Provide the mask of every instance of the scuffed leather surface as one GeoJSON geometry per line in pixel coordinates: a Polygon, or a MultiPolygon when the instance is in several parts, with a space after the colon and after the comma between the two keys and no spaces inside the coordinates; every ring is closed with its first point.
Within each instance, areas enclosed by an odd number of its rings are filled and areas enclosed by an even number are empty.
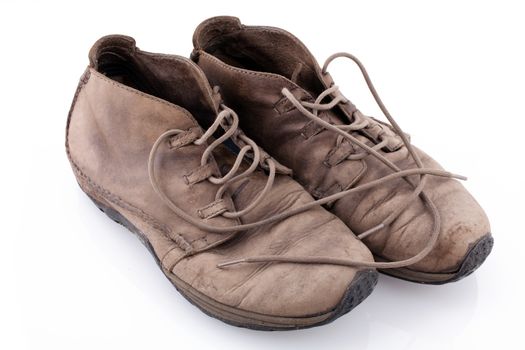
{"type": "MultiPolygon", "coordinates": [[[[361,261],[372,261],[372,256],[368,250],[348,229],[337,217],[320,207],[295,215],[270,226],[265,226],[245,232],[239,237],[224,245],[182,261],[174,268],[174,272],[186,281],[191,281],[193,286],[207,293],[217,295],[217,300],[228,305],[235,305],[243,309],[261,313],[291,316],[310,315],[331,310],[339,302],[356,272],[355,268],[322,265],[278,264],[258,264],[232,267],[224,269],[217,269],[215,264],[237,257],[265,255],[316,256],[344,257],[361,261]]],[[[296,207],[313,200],[305,190],[288,176],[278,175],[272,189],[264,203],[243,217],[243,221],[250,222],[296,207]]],[[[256,196],[266,183],[266,175],[259,170],[232,190],[234,203],[239,208],[243,208],[256,196]]],[[[217,157],[218,161],[233,164],[233,159],[224,151],[222,157],[217,157]]]]}
{"type": "MultiPolygon", "coordinates": [[[[216,234],[203,231],[176,216],[160,199],[151,186],[147,168],[149,152],[156,139],[164,132],[171,129],[200,129],[199,123],[208,124],[210,119],[196,121],[205,110],[216,109],[216,105],[201,106],[196,116],[177,105],[119,83],[101,74],[91,66],[81,81],[69,118],[66,145],[75,174],[82,188],[95,199],[117,210],[146,236],[163,268],[207,297],[225,305],[261,314],[276,316],[307,316],[329,311],[335,308],[357,272],[356,268],[320,265],[280,264],[248,264],[219,269],[217,263],[241,257],[271,254],[328,256],[367,261],[373,261],[370,252],[337,217],[320,207],[316,207],[282,221],[237,234],[216,234]]],[[[206,180],[189,185],[183,178],[199,167],[202,154],[206,146],[189,145],[169,148],[179,144],[175,141],[160,146],[156,166],[161,187],[175,203],[193,216],[198,217],[198,210],[214,201],[218,186],[206,180]]],[[[210,224],[221,226],[252,222],[313,200],[303,188],[288,176],[278,174],[273,188],[261,205],[238,220],[226,219],[220,216],[204,220],[210,224]]],[[[224,198],[231,210],[242,209],[255,198],[266,182],[268,176],[262,171],[257,171],[228,192],[224,198]]],[[[166,57],[149,61],[148,68],[152,70],[162,70],[169,60],[185,66],[175,73],[190,75],[185,82],[194,81],[202,87],[199,91],[208,96],[196,96],[192,103],[212,104],[217,102],[198,68],[190,62],[180,62],[181,58],[166,57]]],[[[211,168],[216,174],[233,163],[235,156],[225,147],[211,158],[211,168]]],[[[129,46],[134,41],[112,38],[111,45],[126,45],[123,49],[138,55],[138,49],[129,46]]],[[[96,46],[91,52],[94,56],[102,47],[96,46]]],[[[162,89],[168,96],[171,89],[162,89]]],[[[98,62],[95,56],[92,66],[98,62]]],[[[163,84],[153,82],[157,87],[163,84]]]]}
{"type": "MultiPolygon", "coordinates": [[[[480,206],[459,181],[429,176],[425,191],[437,207],[441,218],[441,229],[439,239],[436,246],[430,254],[417,264],[410,266],[411,269],[427,272],[452,272],[458,269],[468,249],[483,236],[490,232],[490,226],[487,218],[480,206]]],[[[421,200],[416,200],[409,205],[393,223],[390,227],[368,237],[365,242],[374,254],[390,260],[402,260],[415,255],[424,248],[430,237],[432,221],[430,213],[421,200]]],[[[413,189],[406,181],[400,179],[359,195],[350,195],[335,203],[332,211],[358,233],[378,224],[399,205],[403,202],[413,189]]],[[[391,173],[384,165],[374,158],[368,156],[367,163],[369,169],[360,183],[365,183],[391,173]]],[[[405,148],[393,153],[386,153],[386,156],[402,169],[417,167],[405,148]]],[[[443,169],[439,164],[423,152],[416,148],[425,166],[431,168],[443,169]]]]}
{"type": "MultiPolygon", "coordinates": [[[[231,29],[237,18],[219,17],[202,23],[194,34],[195,49],[192,57],[204,71],[212,84],[220,86],[226,103],[241,113],[241,126],[250,138],[254,139],[279,161],[293,170],[295,179],[305,186],[314,197],[320,198],[338,191],[374,180],[391,173],[389,169],[372,156],[368,156],[362,160],[341,160],[344,155],[360,152],[358,148],[344,142],[340,147],[336,146],[336,134],[317,127],[291,105],[283,100],[282,89],[287,88],[299,99],[309,100],[320,92],[319,87],[328,88],[332,82],[330,75],[322,76],[318,65],[304,45],[290,34],[277,28],[243,26],[239,23],[231,29]],[[240,39],[245,35],[257,38],[251,41],[255,49],[249,52],[251,61],[259,50],[266,50],[265,55],[269,55],[269,50],[288,54],[288,58],[281,68],[278,60],[272,61],[271,71],[250,70],[228,61],[226,50],[219,48],[233,35],[240,39]],[[275,73],[290,74],[290,60],[307,67],[304,74],[297,79],[297,84],[290,80],[290,75],[285,76],[275,73]],[[223,37],[210,35],[208,27],[213,28],[212,33],[222,33],[223,37]],[[273,48],[268,42],[268,32],[272,32],[273,48]]],[[[437,245],[430,255],[410,268],[421,271],[439,273],[457,270],[471,244],[490,232],[489,222],[481,207],[457,180],[430,177],[424,191],[437,205],[441,218],[441,231],[437,245]]],[[[390,261],[400,260],[413,256],[422,250],[429,238],[432,222],[428,209],[419,200],[414,202],[395,220],[391,226],[368,237],[365,242],[375,255],[390,261]]],[[[411,187],[403,180],[397,180],[361,193],[350,195],[334,203],[330,209],[356,233],[363,232],[379,223],[402,202],[410,192],[411,187]]],[[[321,118],[335,124],[347,123],[356,107],[349,103],[329,111],[320,113],[321,118]]],[[[380,152],[402,169],[415,168],[405,146],[394,152],[383,150],[380,152]]],[[[425,166],[442,169],[438,163],[419,150],[425,166]]],[[[360,134],[358,138],[371,145],[370,135],[360,134]]],[[[246,45],[242,50],[250,50],[252,46],[246,45]]],[[[242,62],[237,53],[237,61],[242,62]]]]}
{"type": "MultiPolygon", "coordinates": [[[[201,249],[205,246],[223,240],[227,235],[207,233],[180,219],[166,206],[162,203],[150,184],[147,166],[150,149],[157,138],[164,132],[174,128],[184,130],[198,126],[195,120],[183,109],[165,101],[157,99],[112,81],[90,68],[90,77],[79,94],[70,123],[68,140],[72,159],[84,173],[100,186],[126,201],[131,205],[146,212],[164,226],[171,233],[180,235],[195,249],[201,249]]],[[[219,187],[206,181],[188,187],[183,177],[200,166],[200,157],[206,146],[197,146],[193,145],[170,150],[165,144],[158,154],[157,169],[162,187],[178,205],[184,207],[187,212],[198,218],[197,210],[214,201],[214,192],[219,187]]],[[[210,220],[213,224],[223,226],[235,224],[234,220],[217,217],[210,220]]]]}

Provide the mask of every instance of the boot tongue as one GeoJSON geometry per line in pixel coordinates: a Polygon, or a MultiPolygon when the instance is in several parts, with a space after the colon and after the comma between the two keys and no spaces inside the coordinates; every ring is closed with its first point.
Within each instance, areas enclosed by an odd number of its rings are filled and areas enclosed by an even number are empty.
{"type": "Polygon", "coordinates": [[[291,77],[290,78],[291,81],[296,84],[301,85],[298,80],[299,76],[300,76],[304,66],[302,63],[298,63],[296,66],[296,67],[292,73],[291,77]]]}
{"type": "Polygon", "coordinates": [[[159,72],[152,72],[160,77],[158,80],[163,84],[163,89],[169,94],[165,98],[186,109],[190,112],[200,125],[205,130],[212,125],[219,111],[222,100],[218,91],[210,86],[209,82],[200,68],[193,62],[186,58],[175,56],[166,61],[159,72]]]}
{"type": "Polygon", "coordinates": [[[194,63],[188,59],[177,56],[169,56],[163,64],[159,65],[149,64],[149,60],[158,61],[162,57],[149,57],[147,54],[141,57],[147,67],[155,67],[155,70],[150,69],[153,76],[157,76],[163,91],[167,93],[166,99],[188,110],[204,129],[210,126],[214,121],[219,109],[220,102],[220,98],[217,93],[212,90],[207,79],[201,69],[194,63]]]}

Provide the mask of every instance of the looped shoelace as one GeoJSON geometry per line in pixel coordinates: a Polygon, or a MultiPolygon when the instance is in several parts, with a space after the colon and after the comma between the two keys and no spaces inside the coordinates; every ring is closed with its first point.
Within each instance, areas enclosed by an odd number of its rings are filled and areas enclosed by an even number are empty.
{"type": "MultiPolygon", "coordinates": [[[[414,187],[412,194],[408,196],[403,204],[398,206],[383,222],[356,236],[362,239],[388,226],[415,199],[419,196],[425,201],[434,219],[430,237],[425,247],[417,254],[407,259],[393,262],[367,262],[323,256],[292,256],[268,255],[242,258],[224,262],[216,265],[220,268],[243,263],[258,263],[275,262],[309,264],[326,264],[359,267],[367,267],[384,269],[405,267],[417,263],[431,252],[437,241],[440,229],[440,217],[437,208],[423,190],[428,175],[465,180],[463,176],[437,169],[423,168],[423,164],[400,127],[391,116],[379,97],[364,67],[358,59],[347,53],[336,53],[327,59],[322,70],[325,75],[329,63],[337,57],[348,57],[358,65],[374,98],[415,161],[417,168],[402,170],[377,151],[386,145],[384,140],[372,147],[370,147],[349,133],[369,126],[370,121],[358,114],[350,125],[333,125],[318,117],[318,112],[331,109],[340,103],[348,102],[335,85],[322,92],[314,102],[300,101],[285,88],[281,91],[300,112],[324,128],[338,134],[338,144],[345,138],[363,150],[355,160],[371,154],[392,169],[393,173],[361,185],[322,198],[255,222],[228,226],[212,226],[190,215],[173,203],[160,187],[156,175],[154,163],[159,146],[170,138],[185,131],[176,128],[165,132],[155,142],[151,150],[148,162],[148,168],[151,184],[164,203],[180,217],[205,231],[217,233],[229,233],[243,231],[276,222],[318,206],[330,203],[350,194],[361,192],[397,179],[402,178],[414,187]],[[420,180],[417,185],[407,177],[419,174],[420,180]],[[322,100],[329,95],[333,97],[329,103],[323,104],[322,100]]],[[[235,141],[239,138],[247,145],[241,148],[231,170],[221,178],[210,176],[207,181],[221,185],[216,194],[216,199],[220,199],[231,184],[252,174],[261,163],[260,156],[262,150],[257,146],[255,142],[238,130],[238,115],[232,110],[221,104],[221,109],[215,121],[201,137],[193,142],[196,145],[204,145],[220,126],[225,130],[224,134],[212,142],[204,151],[201,160],[201,165],[206,165],[214,149],[229,138],[235,141]],[[250,150],[253,154],[251,166],[240,174],[236,175],[243,160],[250,150]]],[[[272,187],[275,176],[275,161],[270,157],[264,160],[269,170],[268,180],[264,188],[247,207],[239,211],[220,213],[223,217],[237,218],[247,213],[259,204],[272,187]]]]}
{"type": "Polygon", "coordinates": [[[226,106],[222,105],[222,110],[218,115],[215,121],[201,137],[194,142],[195,145],[203,145],[216,131],[221,125],[225,129],[225,133],[210,144],[206,149],[201,158],[201,166],[206,165],[214,149],[229,138],[237,139],[241,139],[246,145],[241,148],[231,169],[227,174],[219,178],[212,176],[208,177],[208,181],[213,183],[222,185],[217,191],[215,199],[220,200],[229,186],[230,185],[248,176],[253,173],[259,164],[267,163],[269,173],[267,181],[264,187],[253,201],[247,207],[242,210],[233,212],[227,211],[222,214],[225,218],[237,218],[247,213],[257,206],[272,187],[275,178],[276,170],[275,162],[272,158],[267,158],[261,161],[261,151],[254,141],[239,132],[238,127],[239,120],[237,114],[226,106]],[[252,164],[241,174],[235,175],[238,172],[242,162],[249,151],[253,152],[252,164]]]}
{"type": "MultiPolygon", "coordinates": [[[[259,204],[272,187],[275,178],[276,170],[275,160],[268,158],[261,160],[261,151],[254,141],[239,132],[238,127],[239,120],[237,115],[234,111],[221,104],[222,111],[219,112],[214,122],[201,137],[192,142],[196,145],[204,145],[217,130],[221,126],[225,131],[223,135],[213,141],[204,151],[201,158],[201,166],[205,166],[212,155],[213,150],[226,140],[231,138],[237,141],[242,140],[245,145],[241,147],[234,163],[228,173],[221,177],[216,177],[211,175],[206,179],[215,185],[221,185],[217,191],[215,197],[216,201],[221,199],[229,186],[253,173],[260,164],[266,163],[269,172],[268,179],[264,187],[252,202],[244,209],[237,211],[226,211],[220,214],[227,218],[237,218],[249,212],[259,204]],[[252,162],[248,168],[243,172],[236,175],[246,155],[250,150],[253,153],[252,157],[252,162]]],[[[148,168],[150,180],[155,190],[175,213],[200,228],[207,231],[224,233],[233,231],[232,228],[221,228],[208,225],[186,213],[172,202],[166,195],[159,186],[157,177],[155,172],[154,161],[158,149],[161,144],[167,140],[186,131],[178,129],[172,129],[162,134],[156,141],[151,149],[148,164],[148,168]]]]}
{"type": "MultiPolygon", "coordinates": [[[[349,101],[340,91],[338,86],[334,85],[325,90],[316,98],[315,102],[304,101],[300,101],[301,105],[310,109],[313,115],[317,117],[319,112],[330,110],[340,103],[348,103],[349,101]],[[331,96],[332,100],[328,103],[321,103],[327,96],[331,96]]],[[[351,124],[334,125],[341,130],[347,132],[357,131],[368,128],[373,123],[371,119],[364,117],[360,111],[356,110],[353,115],[354,120],[351,124]]],[[[348,160],[357,160],[362,159],[369,154],[365,151],[359,152],[361,153],[352,154],[347,157],[348,160]]],[[[384,139],[372,147],[375,150],[380,150],[388,144],[388,139],[384,139]]],[[[341,135],[337,135],[336,146],[339,146],[345,138],[341,135]]],[[[289,90],[285,88],[283,92],[288,99],[290,99],[289,92],[289,90]]]]}

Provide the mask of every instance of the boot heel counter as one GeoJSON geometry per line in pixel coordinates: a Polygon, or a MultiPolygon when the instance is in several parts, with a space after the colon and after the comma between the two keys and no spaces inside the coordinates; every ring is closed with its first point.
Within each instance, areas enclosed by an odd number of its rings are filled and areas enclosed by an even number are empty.
{"type": "Polygon", "coordinates": [[[90,69],[88,66],[80,78],[77,88],[74,95],[68,115],[66,124],[65,137],[65,145],[67,156],[74,171],[75,175],[77,175],[75,163],[73,162],[72,157],[70,146],[70,129],[72,125],[71,122],[74,116],[75,112],[75,108],[81,92],[83,88],[89,80],[90,76],[90,69]]]}

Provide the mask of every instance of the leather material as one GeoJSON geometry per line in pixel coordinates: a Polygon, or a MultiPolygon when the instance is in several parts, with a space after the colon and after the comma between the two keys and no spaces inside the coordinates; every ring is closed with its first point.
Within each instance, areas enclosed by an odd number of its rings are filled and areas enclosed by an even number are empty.
{"type": "MultiPolygon", "coordinates": [[[[356,269],[330,265],[266,264],[227,269],[217,269],[216,264],[231,257],[271,255],[349,257],[361,261],[373,261],[369,250],[349,232],[346,226],[337,217],[320,207],[316,208],[296,215],[270,226],[264,226],[248,231],[231,242],[183,261],[176,266],[173,271],[184,279],[191,280],[194,286],[208,293],[215,294],[220,302],[256,312],[292,316],[308,315],[330,310],[340,301],[349,283],[355,275],[356,269]]],[[[266,200],[242,219],[247,222],[252,222],[314,200],[299,184],[287,176],[278,175],[274,185],[266,200]]],[[[233,189],[233,199],[237,207],[243,208],[256,196],[266,183],[266,174],[259,170],[233,189]]],[[[219,163],[231,165],[233,161],[230,151],[224,150],[221,156],[215,155],[219,163]]]]}
{"type": "MultiPolygon", "coordinates": [[[[220,86],[225,102],[239,112],[241,126],[245,132],[279,161],[294,171],[294,176],[316,199],[374,180],[391,173],[387,167],[370,155],[361,160],[347,160],[348,155],[360,152],[359,148],[345,141],[338,143],[336,133],[322,129],[296,109],[283,95],[281,90],[286,87],[298,100],[311,101],[334,83],[329,74],[323,75],[318,64],[305,46],[288,32],[277,28],[242,25],[236,17],[215,17],[202,23],[195,31],[192,58],[201,67],[212,84],[220,86]]],[[[428,256],[409,268],[419,271],[434,273],[457,271],[471,245],[490,232],[489,222],[481,207],[457,180],[430,177],[424,191],[437,205],[441,218],[441,230],[438,243],[428,256]]],[[[416,255],[428,242],[432,225],[432,219],[422,200],[413,202],[390,226],[367,237],[364,241],[375,256],[388,261],[397,261],[416,255]]],[[[378,224],[406,199],[413,189],[402,179],[366,191],[346,196],[328,207],[355,232],[360,233],[378,224]]],[[[377,141],[377,135],[383,130],[388,131],[389,143],[380,152],[403,170],[416,167],[405,147],[401,147],[400,138],[392,133],[386,123],[373,123],[371,127],[360,132],[354,132],[354,136],[370,145],[377,141]]],[[[348,124],[357,108],[349,101],[319,115],[324,120],[334,124],[348,124]]],[[[439,164],[421,151],[417,149],[426,167],[441,169],[439,164]]]]}
{"type": "MultiPolygon", "coordinates": [[[[140,51],[130,37],[110,36],[97,41],[90,53],[90,65],[81,79],[68,120],[66,146],[73,170],[82,189],[98,202],[117,211],[145,236],[161,266],[170,279],[183,281],[189,288],[222,305],[262,315],[297,317],[320,314],[336,308],[359,269],[339,266],[288,264],[249,264],[222,269],[217,267],[218,263],[241,257],[271,254],[329,256],[373,262],[371,253],[336,216],[319,206],[272,224],[238,233],[217,234],[204,231],[174,214],[153,189],[148,174],[148,157],[153,144],[161,134],[172,128],[185,131],[159,146],[155,164],[161,187],[172,201],[193,217],[215,226],[230,226],[253,222],[312,201],[312,197],[289,176],[277,174],[273,187],[260,205],[237,220],[210,214],[207,205],[214,202],[218,186],[205,179],[209,174],[224,175],[235,160],[235,154],[224,146],[212,155],[205,166],[201,166],[201,158],[207,144],[199,146],[192,143],[213,121],[219,107],[220,97],[214,94],[200,69],[191,61],[178,56],[159,55],[140,51]]],[[[259,170],[227,191],[221,205],[231,211],[244,208],[257,196],[266,183],[268,174],[259,170]]]]}

